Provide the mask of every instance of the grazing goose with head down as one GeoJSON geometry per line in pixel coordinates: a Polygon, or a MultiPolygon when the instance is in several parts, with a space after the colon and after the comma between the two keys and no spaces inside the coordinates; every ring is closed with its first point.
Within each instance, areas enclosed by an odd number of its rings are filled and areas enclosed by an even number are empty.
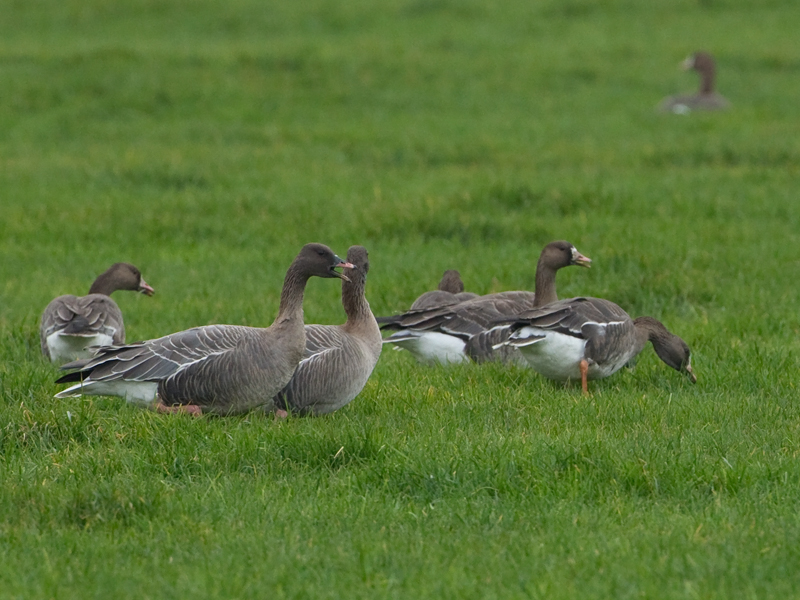
{"type": "Polygon", "coordinates": [[[490,294],[455,304],[410,311],[396,316],[379,318],[383,329],[397,331],[383,341],[408,350],[421,362],[426,364],[462,362],[472,359],[479,362],[486,361],[520,362],[521,358],[515,348],[499,346],[508,336],[508,326],[495,324],[498,320],[557,300],[555,281],[557,270],[572,265],[589,267],[592,261],[580,253],[571,243],[564,241],[555,241],[544,247],[538,260],[535,279],[535,292],[515,291],[490,294]]]}
{"type": "Polygon", "coordinates": [[[698,92],[694,94],[684,94],[667,97],[660,104],[658,109],[662,112],[670,112],[678,114],[687,114],[694,110],[716,111],[726,109],[731,105],[723,96],[714,91],[715,73],[716,69],[714,60],[709,53],[700,51],[690,56],[683,61],[682,66],[685,70],[693,69],[700,74],[700,87],[698,92]]]}
{"type": "Polygon", "coordinates": [[[292,262],[284,281],[278,314],[271,327],[263,328],[226,325],[213,325],[193,328],[160,338],[119,347],[100,348],[93,358],[64,365],[62,369],[80,369],[61,378],[56,383],[79,382],[56,395],[60,398],[84,394],[122,396],[129,402],[151,406],[162,412],[208,412],[221,415],[238,414],[268,403],[289,381],[303,355],[305,344],[302,302],[307,280],[313,276],[328,278],[345,276],[336,272],[335,267],[352,268],[323,244],[307,244],[292,262]]]}
{"type": "Polygon", "coordinates": [[[382,340],[379,328],[365,295],[365,288],[369,265],[367,250],[361,246],[353,246],[348,250],[347,261],[353,265],[353,269],[342,283],[342,303],[348,320],[342,325],[305,325],[306,340],[305,353],[290,381],[274,398],[274,405],[264,407],[268,412],[276,409],[282,417],[287,411],[300,414],[319,415],[330,413],[346,405],[358,395],[366,384],[380,356],[382,340]]]}
{"type": "Polygon", "coordinates": [[[668,331],[664,325],[652,317],[640,317],[634,320],[616,304],[603,299],[579,297],[555,302],[520,314],[511,323],[511,335],[501,344],[518,348],[533,369],[548,378],[558,380],[581,379],[583,393],[588,393],[587,380],[605,378],[614,373],[640,353],[648,341],[652,342],[657,355],[669,366],[688,375],[693,384],[697,381],[691,367],[690,350],[682,339],[668,331]]]}
{"type": "Polygon", "coordinates": [[[125,335],[123,316],[117,304],[109,297],[113,292],[119,290],[133,290],[152,296],[155,290],[145,282],[138,268],[129,263],[116,263],[96,278],[87,296],[62,295],[51,301],[43,312],[40,328],[41,349],[44,356],[57,364],[92,356],[92,351],[88,347],[125,344],[125,335]]]}
{"type": "Polygon", "coordinates": [[[444,306],[449,304],[453,304],[478,297],[478,294],[464,291],[465,287],[458,270],[446,270],[438,285],[437,290],[426,292],[417,298],[411,306],[409,310],[418,310],[444,306]]]}

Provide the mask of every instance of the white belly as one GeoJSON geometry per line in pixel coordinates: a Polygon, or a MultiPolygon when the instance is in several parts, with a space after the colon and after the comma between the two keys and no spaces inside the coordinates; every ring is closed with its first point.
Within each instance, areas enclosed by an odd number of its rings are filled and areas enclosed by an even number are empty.
{"type": "Polygon", "coordinates": [[[437,332],[419,331],[409,331],[395,333],[384,341],[384,343],[391,343],[412,353],[419,362],[430,365],[437,364],[448,364],[465,362],[469,360],[464,351],[466,342],[457,337],[437,332]]]}
{"type": "Polygon", "coordinates": [[[95,346],[106,346],[114,344],[111,336],[104,334],[99,334],[84,336],[63,334],[56,332],[48,336],[46,340],[51,362],[60,364],[83,358],[89,358],[93,355],[92,351],[87,350],[88,347],[95,346]]]}
{"type": "Polygon", "coordinates": [[[524,327],[513,334],[515,339],[524,339],[527,335],[536,336],[544,336],[544,338],[530,344],[518,346],[520,351],[533,369],[548,378],[556,380],[580,379],[580,362],[584,359],[585,340],[570,336],[528,327],[524,327]]]}

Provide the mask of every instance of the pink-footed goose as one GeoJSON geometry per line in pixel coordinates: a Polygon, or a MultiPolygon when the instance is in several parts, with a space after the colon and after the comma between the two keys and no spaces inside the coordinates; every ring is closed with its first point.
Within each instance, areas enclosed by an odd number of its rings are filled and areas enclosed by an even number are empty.
{"type": "Polygon", "coordinates": [[[382,345],[382,340],[379,328],[365,295],[365,288],[369,265],[367,250],[361,246],[351,246],[347,254],[347,261],[353,265],[353,270],[348,273],[349,280],[342,281],[342,303],[348,320],[342,325],[305,325],[306,340],[305,353],[289,383],[275,396],[274,405],[265,407],[266,411],[277,410],[281,416],[285,416],[286,411],[298,414],[313,415],[328,414],[346,405],[358,395],[366,384],[380,356],[382,345]]]}
{"type": "Polygon", "coordinates": [[[547,378],[563,381],[580,378],[584,394],[588,393],[587,380],[605,378],[616,372],[641,352],[648,341],[652,342],[657,355],[669,366],[688,375],[693,384],[697,380],[691,366],[690,350],[682,339],[668,331],[664,325],[652,317],[640,317],[634,320],[619,306],[605,299],[579,297],[555,302],[520,314],[511,323],[510,336],[501,344],[519,349],[532,368],[547,378]]]}
{"type": "Polygon", "coordinates": [[[41,320],[40,337],[42,354],[54,363],[59,364],[91,356],[93,352],[88,347],[97,346],[125,344],[125,333],[123,317],[119,307],[110,297],[113,292],[119,290],[127,290],[138,291],[151,297],[155,290],[145,282],[138,268],[129,263],[116,263],[96,278],[87,296],[62,295],[51,301],[44,310],[41,320]]]}
{"type": "Polygon", "coordinates": [[[438,285],[437,290],[426,292],[417,298],[411,306],[409,310],[418,310],[430,308],[436,308],[452,304],[479,297],[478,294],[464,291],[465,287],[458,270],[446,270],[438,285]]]}
{"type": "Polygon", "coordinates": [[[427,364],[464,362],[468,360],[513,362],[522,363],[522,358],[514,348],[499,345],[508,336],[508,326],[495,324],[498,319],[515,315],[523,311],[555,301],[557,297],[555,281],[557,271],[561,268],[573,265],[589,267],[592,261],[580,253],[570,242],[556,241],[545,246],[540,255],[537,265],[535,279],[535,292],[517,291],[495,293],[458,303],[420,310],[412,310],[402,314],[378,319],[382,329],[397,331],[383,341],[410,351],[418,361],[427,364]]]}
{"type": "Polygon", "coordinates": [[[700,87],[698,92],[694,94],[684,94],[667,97],[659,104],[658,111],[680,114],[687,114],[694,110],[714,111],[726,109],[731,105],[723,96],[714,91],[715,75],[716,71],[715,62],[709,53],[700,51],[690,56],[683,61],[682,66],[685,70],[696,70],[700,77],[700,87]]]}
{"type": "Polygon", "coordinates": [[[193,328],[160,338],[119,347],[100,348],[93,358],[64,365],[62,369],[80,369],[61,378],[56,383],[79,382],[55,395],[60,398],[84,394],[121,396],[130,402],[153,407],[162,412],[186,411],[195,414],[206,412],[222,415],[239,414],[271,402],[275,394],[287,384],[303,356],[305,341],[302,303],[307,280],[313,276],[328,278],[345,276],[336,272],[335,267],[351,268],[323,244],[306,244],[287,270],[282,290],[278,315],[270,327],[262,328],[227,325],[213,325],[193,328]]]}

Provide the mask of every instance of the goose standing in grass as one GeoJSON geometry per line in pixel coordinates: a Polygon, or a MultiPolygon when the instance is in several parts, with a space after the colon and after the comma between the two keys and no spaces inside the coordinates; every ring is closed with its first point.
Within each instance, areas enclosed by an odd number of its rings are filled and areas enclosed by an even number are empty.
{"type": "Polygon", "coordinates": [[[149,296],[153,295],[154,289],[145,282],[138,268],[129,263],[116,263],[95,279],[87,296],[62,295],[51,301],[45,309],[41,318],[40,337],[42,354],[54,363],[59,364],[92,356],[92,351],[88,347],[125,344],[125,334],[123,316],[117,304],[109,297],[113,292],[119,290],[137,291],[149,296]]]}
{"type": "Polygon", "coordinates": [[[563,381],[580,378],[584,394],[588,393],[587,380],[609,377],[641,352],[648,341],[652,342],[657,355],[669,366],[688,375],[693,384],[697,380],[691,367],[690,350],[682,339],[668,331],[664,325],[652,317],[640,317],[634,320],[618,305],[603,299],[579,297],[555,302],[518,315],[511,323],[510,336],[501,344],[519,349],[532,368],[547,378],[563,381]]]}
{"type": "Polygon", "coordinates": [[[535,292],[517,291],[495,293],[458,303],[419,310],[411,310],[402,314],[378,319],[382,329],[397,331],[383,341],[410,351],[418,361],[427,364],[463,362],[468,360],[483,361],[522,362],[521,356],[515,349],[500,345],[508,336],[508,326],[495,324],[498,319],[515,315],[519,313],[557,300],[556,285],[556,273],[561,268],[573,265],[589,267],[592,261],[580,253],[570,242],[557,241],[549,244],[542,250],[537,265],[535,280],[535,292]]]}
{"type": "Polygon", "coordinates": [[[342,325],[305,325],[306,340],[305,353],[289,383],[275,397],[273,406],[264,408],[268,411],[276,410],[280,416],[286,416],[287,411],[300,414],[320,415],[330,413],[346,405],[358,395],[366,384],[380,356],[382,345],[382,338],[378,325],[365,296],[365,288],[369,265],[367,250],[361,246],[353,246],[348,250],[347,261],[354,266],[347,280],[342,281],[342,303],[348,320],[342,325]]]}
{"type": "Polygon", "coordinates": [[[716,69],[714,60],[709,53],[700,51],[686,58],[681,65],[686,70],[696,70],[700,77],[700,87],[698,92],[694,94],[685,94],[667,97],[660,104],[658,109],[662,112],[670,112],[678,114],[687,114],[694,110],[714,111],[726,109],[731,105],[723,96],[714,91],[715,75],[716,69]]]}
{"type": "Polygon", "coordinates": [[[302,304],[305,287],[310,276],[347,278],[335,271],[336,267],[352,268],[323,244],[306,244],[287,270],[282,290],[278,315],[270,327],[262,328],[227,325],[212,325],[193,328],[156,339],[118,347],[100,348],[93,358],[64,365],[62,369],[79,369],[60,378],[56,383],[78,382],[55,396],[61,398],[85,394],[120,396],[133,403],[150,406],[162,412],[212,413],[222,415],[239,414],[268,403],[289,381],[303,356],[305,341],[302,304]]]}
{"type": "Polygon", "coordinates": [[[438,285],[437,290],[426,292],[417,298],[411,306],[409,310],[417,310],[444,306],[449,304],[453,304],[467,300],[477,298],[478,294],[464,291],[465,287],[458,270],[446,270],[438,285]]]}

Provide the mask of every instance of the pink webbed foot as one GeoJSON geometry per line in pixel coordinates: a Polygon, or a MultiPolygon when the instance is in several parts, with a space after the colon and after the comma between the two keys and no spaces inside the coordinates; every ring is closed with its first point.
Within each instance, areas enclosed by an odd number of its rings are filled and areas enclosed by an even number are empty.
{"type": "Polygon", "coordinates": [[[160,401],[155,406],[156,412],[164,414],[174,414],[178,413],[189,414],[193,416],[202,416],[202,408],[197,405],[187,405],[167,406],[160,401]]]}
{"type": "Polygon", "coordinates": [[[580,363],[580,368],[582,388],[582,392],[584,396],[589,396],[588,387],[588,380],[587,382],[588,374],[588,362],[584,358],[580,363]]]}

